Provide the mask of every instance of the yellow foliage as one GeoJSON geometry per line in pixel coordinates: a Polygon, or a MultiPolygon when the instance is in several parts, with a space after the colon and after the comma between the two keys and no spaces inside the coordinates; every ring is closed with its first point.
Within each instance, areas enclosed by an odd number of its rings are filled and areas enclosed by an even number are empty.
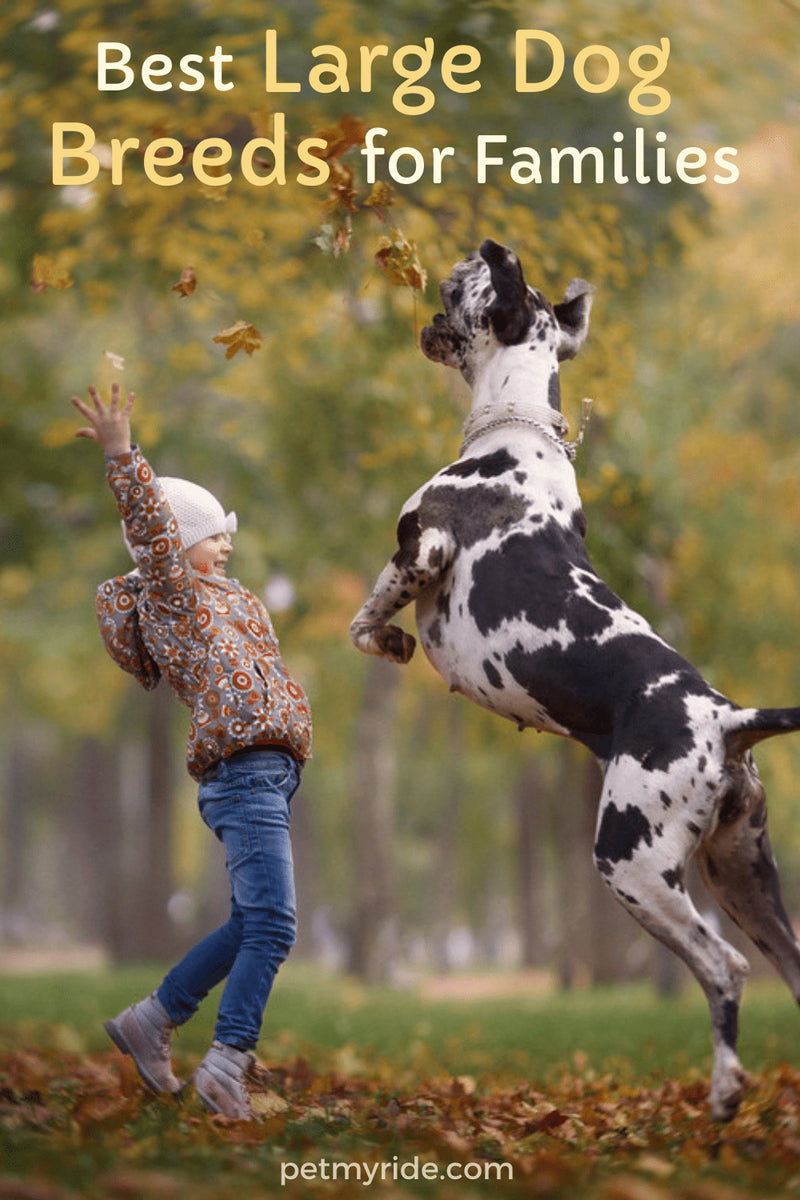
{"type": "Polygon", "coordinates": [[[22,566],[7,566],[0,569],[0,603],[4,606],[11,607],[24,601],[31,592],[35,584],[35,578],[33,572],[22,566]]]}
{"type": "Polygon", "coordinates": [[[136,417],[136,432],[143,445],[154,445],[159,441],[165,424],[169,419],[169,411],[150,411],[139,408],[136,417]]]}
{"type": "Polygon", "coordinates": [[[727,492],[744,484],[758,492],[768,484],[772,452],[760,432],[753,429],[734,431],[721,429],[714,424],[696,426],[678,450],[678,461],[693,503],[702,506],[717,506],[727,492]]]}
{"type": "Polygon", "coordinates": [[[49,449],[59,448],[71,443],[75,438],[76,423],[74,417],[59,417],[50,421],[44,428],[41,435],[41,443],[49,449]]]}
{"type": "Polygon", "coordinates": [[[677,572],[681,576],[688,578],[695,578],[701,570],[707,555],[707,548],[702,533],[695,527],[689,526],[684,529],[676,540],[673,547],[673,562],[677,572]]]}
{"type": "Polygon", "coordinates": [[[206,369],[210,355],[209,347],[193,339],[170,345],[167,349],[167,357],[170,364],[178,374],[188,378],[200,373],[206,369]]]}
{"type": "Polygon", "coordinates": [[[72,287],[74,282],[65,263],[66,255],[62,253],[55,257],[39,254],[34,255],[31,278],[31,286],[34,291],[43,291],[47,288],[62,290],[72,287]]]}
{"type": "MultiPolygon", "coordinates": [[[[715,211],[714,236],[695,236],[687,264],[688,270],[704,281],[705,288],[721,296],[728,295],[737,301],[728,307],[725,320],[709,319],[703,330],[703,342],[728,365],[759,349],[775,325],[787,325],[800,319],[800,294],[791,265],[800,258],[800,226],[788,198],[800,189],[800,132],[795,124],[775,121],[762,131],[752,142],[739,148],[738,158],[741,175],[736,187],[718,188],[713,193],[715,211]]],[[[681,229],[685,244],[689,240],[681,229]]]]}

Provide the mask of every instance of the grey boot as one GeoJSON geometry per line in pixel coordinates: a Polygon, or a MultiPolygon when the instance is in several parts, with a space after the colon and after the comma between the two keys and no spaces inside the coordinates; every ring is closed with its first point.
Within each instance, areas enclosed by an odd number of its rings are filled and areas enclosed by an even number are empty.
{"type": "Polygon", "coordinates": [[[158,1093],[178,1093],[184,1085],[171,1071],[171,1033],[175,1026],[154,992],[145,999],[130,1006],[104,1024],[105,1030],[120,1050],[131,1056],[144,1082],[151,1091],[158,1093]]]}
{"type": "Polygon", "coordinates": [[[215,1041],[194,1073],[194,1081],[198,1095],[205,1106],[213,1112],[240,1119],[249,1119],[253,1117],[249,1092],[246,1085],[246,1077],[255,1060],[255,1055],[249,1051],[244,1051],[215,1041]]]}

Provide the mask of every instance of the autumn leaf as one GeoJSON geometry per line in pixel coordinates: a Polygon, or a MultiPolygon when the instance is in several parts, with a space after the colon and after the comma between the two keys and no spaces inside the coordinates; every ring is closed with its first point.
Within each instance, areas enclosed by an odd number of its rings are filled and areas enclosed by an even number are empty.
{"type": "Polygon", "coordinates": [[[337,226],[327,222],[321,226],[319,235],[314,239],[314,243],[325,253],[337,259],[340,254],[349,250],[352,236],[352,225],[349,218],[337,226]]]}
{"type": "Polygon", "coordinates": [[[288,1103],[283,1097],[272,1091],[259,1092],[254,1090],[251,1100],[253,1111],[261,1117],[273,1117],[286,1113],[289,1107],[288,1103]]]}
{"type": "Polygon", "coordinates": [[[179,293],[182,298],[193,294],[197,285],[197,278],[193,267],[185,267],[182,272],[179,281],[172,285],[172,290],[179,293]]]}
{"type": "Polygon", "coordinates": [[[211,339],[216,343],[226,346],[225,357],[228,359],[233,358],[241,349],[250,355],[262,345],[263,339],[262,335],[252,324],[240,319],[233,325],[223,330],[211,339]]]}
{"type": "Polygon", "coordinates": [[[390,237],[383,237],[379,243],[379,248],[375,256],[376,261],[393,284],[423,291],[427,282],[427,274],[419,261],[416,244],[407,240],[400,230],[393,230],[390,237]]]}
{"type": "Polygon", "coordinates": [[[364,202],[364,206],[373,208],[382,219],[384,209],[391,207],[394,203],[394,197],[391,185],[383,181],[376,181],[372,188],[370,194],[364,202]]]}
{"type": "Polygon", "coordinates": [[[352,169],[335,160],[331,165],[330,190],[326,202],[326,207],[333,210],[337,209],[354,212],[358,210],[359,205],[354,184],[354,175],[352,169]]]}
{"type": "Polygon", "coordinates": [[[326,149],[320,152],[320,157],[328,161],[337,159],[352,147],[363,143],[368,127],[365,123],[345,114],[340,119],[335,125],[323,128],[315,132],[314,137],[326,141],[326,149]]]}
{"type": "Polygon", "coordinates": [[[35,254],[33,261],[31,279],[31,287],[34,292],[43,292],[49,287],[55,290],[64,290],[72,287],[74,282],[60,260],[41,254],[35,254]]]}
{"type": "MultiPolygon", "coordinates": [[[[730,1125],[721,1129],[705,1112],[708,1080],[661,1079],[622,1087],[614,1076],[598,1073],[588,1059],[541,1089],[527,1081],[508,1087],[489,1075],[410,1077],[400,1084],[386,1062],[374,1073],[353,1046],[339,1047],[320,1072],[302,1057],[266,1069],[256,1062],[247,1077],[254,1119],[242,1122],[205,1112],[191,1087],[181,1098],[155,1098],[146,1091],[130,1058],[111,1050],[91,1053],[19,1046],[0,1053],[0,1157],[7,1146],[37,1166],[26,1178],[0,1173],[0,1196],[16,1200],[67,1200],[61,1185],[66,1157],[76,1150],[99,1174],[103,1195],[166,1198],[190,1194],[208,1200],[220,1195],[215,1185],[203,1186],[183,1164],[201,1156],[209,1176],[228,1167],[239,1149],[290,1167],[315,1147],[316,1158],[341,1157],[343,1138],[352,1162],[484,1163],[503,1168],[502,1189],[445,1195],[501,1194],[507,1200],[527,1200],[532,1194],[566,1200],[581,1196],[610,1200],[755,1200],[767,1195],[788,1195],[800,1152],[800,1072],[784,1064],[756,1075],[746,1103],[730,1125]]],[[[243,1175],[236,1181],[242,1200],[264,1196],[263,1186],[243,1175]]],[[[418,1194],[416,1190],[391,1190],[398,1200],[418,1194]]],[[[176,1061],[180,1074],[191,1073],[191,1061],[176,1061]]]]}

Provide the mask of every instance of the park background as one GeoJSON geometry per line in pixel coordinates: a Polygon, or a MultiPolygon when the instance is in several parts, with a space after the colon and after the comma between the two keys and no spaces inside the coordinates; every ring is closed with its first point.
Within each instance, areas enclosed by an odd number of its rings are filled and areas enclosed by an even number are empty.
{"type": "MultiPolygon", "coordinates": [[[[575,436],[585,395],[595,410],[576,464],[589,523],[588,545],[598,570],[719,688],[743,704],[794,705],[800,697],[798,605],[800,470],[798,227],[798,8],[793,0],[672,0],[654,7],[621,0],[372,5],[361,0],[201,1],[5,0],[0,17],[0,530],[0,656],[0,956],[7,969],[169,960],[225,914],[225,865],[195,812],[195,789],[183,766],[186,715],[163,688],[147,695],[104,654],[93,613],[96,583],[129,567],[97,449],[75,439],[70,396],[116,379],[137,393],[134,434],[158,472],[201,480],[240,515],[231,572],[267,599],[287,662],[310,693],[316,745],[293,811],[301,932],[293,962],[391,987],[438,986],[456,996],[494,973],[511,990],[515,974],[547,990],[646,979],[674,991],[684,977],[608,898],[590,863],[598,771],[580,748],[509,727],[449,693],[420,654],[404,669],[356,653],[347,627],[393,547],[395,519],[405,497],[458,450],[468,393],[454,374],[423,359],[417,334],[438,306],[437,283],[487,235],[515,247],[532,282],[555,302],[575,275],[597,287],[589,339],[579,358],[562,369],[562,401],[575,436]],[[274,109],[287,113],[287,183],[254,188],[235,170],[230,185],[154,186],[131,155],[121,186],[104,169],[84,188],[51,183],[51,123],[86,122],[102,145],[117,137],[227,138],[234,146],[270,133],[274,109]],[[477,135],[505,133],[508,146],[603,146],[638,127],[668,133],[668,156],[685,146],[738,148],[735,184],[516,184],[500,169],[479,185],[473,168],[477,135]],[[264,94],[264,29],[277,29],[281,74],[307,82],[313,46],[333,42],[356,60],[360,44],[435,42],[437,56],[462,42],[481,49],[480,92],[458,96],[432,71],[435,106],[423,116],[404,116],[391,104],[397,77],[376,69],[372,92],[362,95],[353,67],[350,93],[264,94]],[[147,54],[233,53],[233,91],[98,93],[95,71],[98,40],[126,41],[138,65],[147,54]],[[359,141],[373,125],[387,128],[386,148],[454,145],[443,182],[367,186],[359,141]],[[560,84],[539,95],[514,94],[512,43],[517,28],[552,30],[569,58],[560,84]],[[669,110],[654,118],[631,112],[628,54],[669,36],[669,110]],[[609,45],[623,65],[617,88],[594,95],[577,88],[569,64],[583,46],[609,45]],[[329,186],[298,186],[292,147],[321,132],[331,147],[329,186]]],[[[788,910],[800,917],[800,743],[785,738],[758,749],[788,910]]]]}

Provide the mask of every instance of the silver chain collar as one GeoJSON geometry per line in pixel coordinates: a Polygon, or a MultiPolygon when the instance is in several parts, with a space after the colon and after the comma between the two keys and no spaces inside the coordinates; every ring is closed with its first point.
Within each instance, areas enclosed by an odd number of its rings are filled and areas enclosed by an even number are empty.
{"type": "Polygon", "coordinates": [[[539,405],[539,411],[545,419],[541,420],[531,416],[516,415],[513,411],[492,419],[482,424],[478,424],[481,414],[480,410],[471,414],[465,425],[465,436],[460,449],[460,456],[464,454],[471,444],[483,435],[496,429],[517,425],[533,428],[545,436],[573,462],[577,449],[582,443],[589,420],[593,401],[587,398],[583,400],[581,422],[578,437],[572,442],[566,442],[563,435],[568,431],[568,423],[561,413],[551,409],[544,409],[539,405]]]}

